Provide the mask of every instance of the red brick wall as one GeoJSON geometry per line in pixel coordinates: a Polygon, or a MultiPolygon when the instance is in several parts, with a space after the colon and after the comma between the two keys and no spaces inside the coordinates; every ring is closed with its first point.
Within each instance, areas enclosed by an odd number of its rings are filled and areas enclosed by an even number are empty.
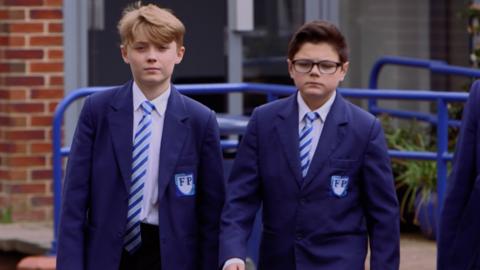
{"type": "Polygon", "coordinates": [[[0,164],[0,210],[11,209],[13,221],[47,221],[52,219],[52,204],[53,200],[52,187],[51,158],[51,125],[53,113],[56,105],[63,96],[63,25],[62,0],[0,0],[0,164]]]}

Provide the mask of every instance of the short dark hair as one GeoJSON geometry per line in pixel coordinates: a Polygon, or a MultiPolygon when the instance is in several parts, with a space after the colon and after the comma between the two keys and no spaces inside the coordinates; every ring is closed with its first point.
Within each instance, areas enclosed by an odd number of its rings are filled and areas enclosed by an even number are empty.
{"type": "Polygon", "coordinates": [[[345,38],[338,28],[333,24],[327,21],[321,20],[317,20],[310,22],[306,23],[297,30],[292,37],[289,43],[288,48],[288,59],[292,60],[295,55],[300,49],[303,44],[308,43],[313,43],[315,44],[324,42],[329,44],[335,49],[339,56],[341,64],[348,61],[348,47],[345,38]]]}

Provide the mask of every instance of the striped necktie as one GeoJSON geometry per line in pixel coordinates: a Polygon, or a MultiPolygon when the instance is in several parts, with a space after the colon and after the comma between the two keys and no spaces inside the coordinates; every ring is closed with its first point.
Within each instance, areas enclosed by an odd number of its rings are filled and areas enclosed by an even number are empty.
{"type": "Polygon", "coordinates": [[[307,174],[310,163],[310,154],[312,143],[313,121],[319,118],[319,114],[315,112],[307,112],[304,117],[305,125],[300,132],[299,137],[300,162],[301,166],[302,177],[304,178],[307,174]]]}
{"type": "Polygon", "coordinates": [[[140,214],[142,206],[143,192],[147,170],[148,150],[150,142],[151,132],[151,125],[152,119],[151,114],[155,107],[148,101],[144,101],[141,105],[143,115],[139,123],[135,134],[133,143],[132,166],[132,176],[128,203],[127,222],[124,243],[125,248],[129,253],[133,253],[139,248],[141,243],[140,220],[140,214]]]}

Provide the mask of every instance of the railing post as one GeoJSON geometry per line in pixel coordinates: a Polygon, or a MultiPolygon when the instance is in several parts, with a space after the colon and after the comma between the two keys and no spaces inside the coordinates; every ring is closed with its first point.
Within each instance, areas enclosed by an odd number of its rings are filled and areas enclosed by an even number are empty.
{"type": "Polygon", "coordinates": [[[52,135],[52,161],[53,179],[54,211],[53,236],[52,245],[50,253],[52,254],[56,254],[57,248],[58,230],[60,215],[61,196],[62,188],[62,166],[61,143],[61,132],[63,117],[65,110],[68,105],[65,98],[59,104],[55,111],[53,120],[52,135]]]}
{"type": "MultiPolygon", "coordinates": [[[[402,153],[399,151],[389,151],[390,156],[396,156],[401,158],[427,160],[437,160],[437,184],[438,199],[437,216],[443,207],[447,173],[447,161],[451,159],[448,153],[448,116],[447,103],[453,101],[464,102],[467,98],[468,94],[464,93],[449,93],[437,92],[433,93],[425,91],[408,91],[408,93],[401,91],[373,91],[362,89],[338,89],[341,94],[351,98],[396,99],[432,101],[437,101],[437,152],[413,152],[409,151],[402,153]]],[[[51,251],[54,255],[57,250],[57,242],[60,213],[61,198],[63,174],[62,157],[68,155],[68,151],[62,150],[62,124],[65,111],[70,104],[79,98],[84,97],[97,91],[103,90],[108,87],[90,88],[74,90],[60,102],[55,112],[53,121],[52,134],[53,138],[52,147],[52,160],[54,199],[54,222],[52,247],[51,251]]],[[[265,84],[242,83],[238,84],[220,84],[178,85],[178,89],[182,92],[191,94],[209,89],[208,93],[221,93],[231,91],[248,91],[267,94],[269,100],[294,93],[297,90],[292,86],[265,84]]],[[[235,147],[231,142],[222,142],[223,147],[235,147]]]]}
{"type": "MultiPolygon", "coordinates": [[[[378,59],[374,64],[370,73],[369,80],[369,89],[377,89],[378,87],[378,79],[380,72],[383,67],[384,63],[383,59],[378,59]]],[[[377,100],[373,98],[368,98],[368,111],[376,115],[375,110],[377,106],[377,100]]]]}
{"type": "Polygon", "coordinates": [[[65,112],[69,105],[79,98],[84,97],[98,90],[105,89],[100,87],[98,88],[90,88],[80,89],[73,91],[65,97],[61,101],[57,106],[54,114],[52,126],[52,162],[54,203],[53,216],[54,221],[53,228],[53,235],[52,246],[50,252],[52,254],[56,254],[57,249],[58,231],[60,216],[61,204],[62,182],[63,176],[62,172],[63,168],[62,163],[62,126],[65,112]]]}

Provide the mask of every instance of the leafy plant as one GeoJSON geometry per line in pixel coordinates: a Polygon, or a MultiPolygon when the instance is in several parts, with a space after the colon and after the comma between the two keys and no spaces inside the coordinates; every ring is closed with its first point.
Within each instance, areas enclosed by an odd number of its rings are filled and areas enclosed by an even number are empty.
{"type": "Polygon", "coordinates": [[[12,223],[12,211],[11,207],[6,207],[2,209],[0,209],[0,223],[12,223]]]}
{"type": "MultiPolygon", "coordinates": [[[[409,213],[415,213],[414,223],[416,221],[419,210],[415,208],[415,201],[419,199],[418,208],[429,200],[432,193],[436,192],[437,184],[437,166],[435,161],[427,160],[400,159],[396,158],[392,160],[392,166],[397,190],[402,190],[400,201],[401,220],[405,221],[405,216],[409,213]]],[[[392,119],[387,116],[382,116],[382,121],[385,131],[388,147],[391,149],[402,151],[435,151],[435,140],[431,138],[429,128],[414,120],[410,121],[402,127],[395,127],[392,123],[392,119]]]]}

